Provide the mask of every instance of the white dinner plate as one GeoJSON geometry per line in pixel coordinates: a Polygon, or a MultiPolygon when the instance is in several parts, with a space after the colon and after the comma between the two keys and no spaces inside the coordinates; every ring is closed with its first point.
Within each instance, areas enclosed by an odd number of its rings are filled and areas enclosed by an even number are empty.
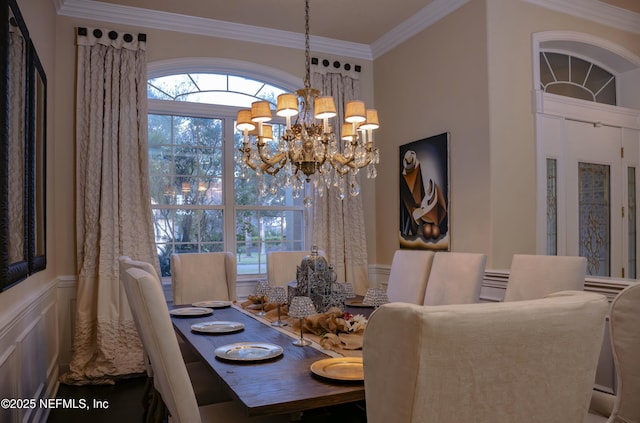
{"type": "Polygon", "coordinates": [[[267,360],[278,356],[283,353],[283,348],[277,345],[267,343],[255,342],[257,343],[247,342],[241,342],[239,343],[230,344],[216,348],[215,353],[216,356],[222,359],[236,361],[252,361],[267,360]]]}
{"type": "Polygon", "coordinates": [[[354,357],[340,357],[338,358],[331,358],[319,360],[311,364],[311,371],[315,374],[322,377],[334,380],[347,381],[364,381],[363,362],[362,358],[354,357]]]}
{"type": "Polygon", "coordinates": [[[192,306],[196,307],[217,308],[223,308],[230,307],[232,303],[231,301],[211,300],[207,300],[209,301],[201,301],[193,303],[192,306]]]}
{"type": "Polygon", "coordinates": [[[244,329],[244,325],[242,323],[230,321],[211,321],[207,322],[203,322],[191,325],[191,329],[196,332],[216,334],[220,334],[236,332],[244,329]]]}
{"type": "Polygon", "coordinates": [[[197,307],[186,307],[180,308],[170,310],[170,314],[174,316],[182,317],[186,317],[203,316],[212,314],[213,310],[209,308],[197,307]]]}

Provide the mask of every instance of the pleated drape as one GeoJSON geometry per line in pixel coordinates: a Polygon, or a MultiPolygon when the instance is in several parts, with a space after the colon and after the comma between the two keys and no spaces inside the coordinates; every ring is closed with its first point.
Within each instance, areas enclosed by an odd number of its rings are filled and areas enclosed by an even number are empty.
{"type": "MultiPolygon", "coordinates": [[[[314,194],[312,224],[312,240],[319,248],[324,250],[338,277],[338,281],[344,281],[351,282],[357,294],[364,294],[369,286],[366,238],[364,223],[364,213],[361,195],[353,197],[347,192],[343,199],[338,198],[334,189],[325,190],[322,196],[316,188],[314,194]]],[[[337,115],[334,119],[338,128],[339,122],[343,122],[345,105],[348,101],[359,98],[360,88],[358,80],[339,71],[333,72],[321,70],[315,66],[311,76],[311,85],[319,90],[325,95],[333,96],[336,107],[337,115]]]]}
{"type": "Polygon", "coordinates": [[[117,378],[144,372],[142,348],[124,291],[119,280],[119,256],[124,255],[151,263],[159,269],[153,229],[153,220],[151,210],[148,165],[146,68],[145,40],[141,37],[102,29],[78,28],[77,45],[76,156],[76,222],[77,298],[73,352],[69,372],[61,377],[63,383],[84,384],[112,383],[117,378]]]}

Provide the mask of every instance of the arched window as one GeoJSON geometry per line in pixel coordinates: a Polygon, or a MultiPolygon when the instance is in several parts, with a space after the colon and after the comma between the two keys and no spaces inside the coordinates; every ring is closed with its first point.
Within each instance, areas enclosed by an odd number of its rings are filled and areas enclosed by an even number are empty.
{"type": "Polygon", "coordinates": [[[540,52],[540,88],[545,92],[604,104],[617,105],[616,92],[616,79],[614,75],[593,63],[571,55],[551,52],[540,52]]]}
{"type": "MultiPolygon", "coordinates": [[[[239,277],[266,274],[266,252],[280,250],[307,250],[306,211],[302,204],[302,196],[295,198],[291,190],[269,190],[255,174],[241,174],[241,166],[236,163],[235,154],[241,145],[241,134],[235,130],[235,117],[239,108],[250,108],[252,101],[265,100],[275,104],[277,96],[286,90],[274,84],[229,72],[177,72],[174,67],[169,74],[151,77],[148,81],[149,112],[148,117],[150,181],[156,241],[163,276],[170,275],[170,255],[174,253],[224,251],[235,251],[237,259],[239,277]]],[[[276,120],[273,133],[278,134],[279,124],[276,120]]]]}

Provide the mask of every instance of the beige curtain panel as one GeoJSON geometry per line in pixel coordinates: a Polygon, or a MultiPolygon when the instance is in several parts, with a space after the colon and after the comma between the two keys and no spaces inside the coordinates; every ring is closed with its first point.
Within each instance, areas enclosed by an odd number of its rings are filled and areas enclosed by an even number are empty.
{"type": "Polygon", "coordinates": [[[127,255],[135,259],[151,263],[159,270],[151,213],[148,168],[146,63],[146,42],[144,34],[131,35],[103,29],[78,28],[77,41],[76,157],[77,304],[73,350],[69,372],[61,377],[61,382],[72,384],[95,384],[112,383],[119,377],[144,372],[142,347],[134,323],[129,305],[119,279],[119,256],[127,255]]]}
{"type": "MultiPolygon", "coordinates": [[[[347,189],[343,200],[337,198],[336,188],[333,188],[322,193],[317,189],[313,189],[314,193],[312,224],[312,242],[326,252],[329,263],[333,265],[338,277],[338,282],[348,281],[352,283],[356,293],[363,295],[369,286],[368,277],[368,267],[363,205],[361,195],[355,196],[350,195],[347,189]]],[[[354,99],[360,98],[360,87],[359,80],[350,75],[344,75],[340,70],[330,71],[323,70],[320,66],[314,66],[312,70],[311,85],[319,90],[325,95],[333,96],[336,107],[337,115],[333,120],[340,122],[344,121],[344,107],[347,102],[354,99]]]]}

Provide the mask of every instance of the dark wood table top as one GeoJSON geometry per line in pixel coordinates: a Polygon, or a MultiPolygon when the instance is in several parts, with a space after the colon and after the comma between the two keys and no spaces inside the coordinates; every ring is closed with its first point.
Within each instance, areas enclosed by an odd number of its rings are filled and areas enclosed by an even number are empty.
{"type": "Polygon", "coordinates": [[[179,336],[189,343],[220,377],[229,389],[230,393],[246,407],[248,416],[287,414],[311,409],[364,400],[364,382],[340,382],[322,379],[311,373],[310,366],[314,361],[331,357],[311,347],[298,347],[291,344],[295,339],[233,308],[214,309],[214,314],[202,317],[172,317],[173,324],[179,336]],[[285,352],[280,356],[266,361],[250,362],[231,362],[217,358],[214,352],[217,347],[238,342],[265,342],[281,346],[285,352]],[[229,334],[215,335],[197,333],[190,330],[193,323],[215,321],[233,321],[243,323],[245,327],[243,331],[229,334]]]}

